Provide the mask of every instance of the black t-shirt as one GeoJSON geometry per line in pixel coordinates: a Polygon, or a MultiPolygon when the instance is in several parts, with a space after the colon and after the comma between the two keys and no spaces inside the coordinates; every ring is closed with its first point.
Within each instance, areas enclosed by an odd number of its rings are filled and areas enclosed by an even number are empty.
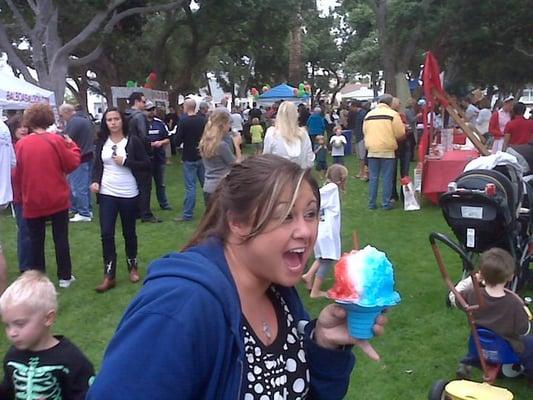
{"type": "Polygon", "coordinates": [[[78,400],[85,399],[86,393],[94,376],[94,369],[92,364],[76,346],[63,336],[55,336],[60,342],[50,349],[35,352],[24,350],[18,350],[14,347],[10,348],[5,356],[3,365],[4,371],[4,380],[0,388],[0,399],[7,399],[78,400]]]}
{"type": "Polygon", "coordinates": [[[275,289],[271,288],[268,294],[275,307],[278,321],[278,335],[271,344],[267,346],[262,343],[244,317],[244,323],[242,329],[244,334],[245,354],[245,373],[243,383],[244,400],[265,400],[270,399],[291,400],[306,399],[309,390],[310,374],[305,356],[304,345],[302,336],[298,334],[296,322],[283,298],[275,289]]]}
{"type": "Polygon", "coordinates": [[[207,121],[204,115],[196,114],[194,115],[187,115],[179,119],[178,134],[177,132],[176,145],[178,146],[183,143],[182,161],[197,161],[201,159],[198,147],[201,138],[207,121]]]}

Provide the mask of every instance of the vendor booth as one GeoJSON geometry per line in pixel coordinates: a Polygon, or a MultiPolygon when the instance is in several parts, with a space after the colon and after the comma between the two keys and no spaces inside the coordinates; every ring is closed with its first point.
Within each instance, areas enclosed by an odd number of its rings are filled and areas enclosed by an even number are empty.
{"type": "Polygon", "coordinates": [[[422,171],[422,194],[436,205],[441,194],[447,191],[449,183],[455,180],[462,172],[468,162],[482,155],[489,155],[488,151],[481,139],[481,134],[473,127],[467,124],[464,114],[454,101],[447,94],[443,89],[440,77],[440,69],[436,60],[431,52],[427,52],[423,73],[423,85],[426,104],[423,111],[424,130],[418,146],[418,153],[421,164],[418,168],[422,171]],[[459,127],[455,129],[437,129],[434,123],[435,113],[433,108],[438,104],[449,114],[450,118],[459,127]]]}
{"type": "Polygon", "coordinates": [[[55,100],[55,96],[53,92],[39,87],[23,80],[0,71],[0,108],[8,110],[20,110],[28,108],[31,104],[38,103],[45,103],[49,104],[53,107],[56,105],[55,100]]]}
{"type": "Polygon", "coordinates": [[[257,97],[256,102],[260,105],[267,106],[279,101],[288,101],[299,104],[300,103],[308,104],[310,101],[310,95],[306,93],[302,96],[298,96],[297,94],[298,89],[290,86],[286,84],[281,84],[271,88],[269,90],[257,97]]]}
{"type": "Polygon", "coordinates": [[[168,92],[141,87],[111,87],[112,99],[112,103],[113,107],[117,107],[123,109],[127,107],[126,102],[130,95],[135,92],[139,92],[143,93],[146,98],[150,100],[158,107],[160,107],[166,110],[169,104],[169,99],[168,92]]]}

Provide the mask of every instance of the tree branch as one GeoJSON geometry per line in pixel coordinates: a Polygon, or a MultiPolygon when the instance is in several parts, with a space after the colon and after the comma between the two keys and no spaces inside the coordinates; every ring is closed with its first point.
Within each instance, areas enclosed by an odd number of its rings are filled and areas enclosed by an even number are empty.
{"type": "MultiPolygon", "coordinates": [[[[98,30],[101,25],[113,10],[126,1],[127,0],[115,0],[108,6],[106,10],[101,12],[94,16],[87,26],[75,37],[58,50],[56,57],[59,55],[63,56],[71,54],[77,47],[79,45],[90,37],[94,33],[98,30]]],[[[124,18],[134,15],[148,13],[156,11],[161,11],[174,9],[182,5],[183,1],[175,1],[167,4],[142,7],[135,7],[113,15],[109,21],[105,25],[103,29],[103,33],[110,33],[115,25],[124,18]]],[[[93,61],[98,56],[100,51],[98,47],[87,56],[86,60],[93,61]]],[[[79,62],[74,61],[74,64],[79,64],[79,62]]]]}
{"type": "Polygon", "coordinates": [[[15,18],[18,22],[23,30],[28,36],[32,36],[32,30],[27,23],[18,9],[15,5],[12,0],[5,0],[8,5],[15,18]]]}
{"type": "Polygon", "coordinates": [[[175,9],[183,5],[187,1],[174,1],[169,3],[161,5],[148,6],[144,7],[134,7],[114,15],[106,24],[103,30],[104,33],[110,33],[114,26],[123,19],[133,15],[144,14],[159,11],[167,11],[175,9]]]}
{"type": "Polygon", "coordinates": [[[533,58],[533,53],[532,53],[525,49],[520,46],[520,43],[515,43],[513,46],[514,50],[518,51],[520,53],[525,56],[529,58],[533,58]]]}
{"type": "Polygon", "coordinates": [[[79,58],[73,59],[74,58],[69,59],[69,67],[77,67],[88,64],[94,61],[99,58],[102,54],[104,49],[102,45],[103,44],[100,44],[90,53],[85,56],[79,58]]]}
{"type": "Polygon", "coordinates": [[[18,55],[15,50],[8,36],[3,23],[0,23],[0,48],[4,50],[7,54],[8,58],[8,63],[13,67],[19,70],[23,76],[25,80],[34,84],[37,84],[37,82],[30,73],[28,68],[18,55]]]}
{"type": "Polygon", "coordinates": [[[35,1],[33,0],[27,0],[27,2],[30,7],[35,14],[38,12],[38,7],[35,1]]]}
{"type": "Polygon", "coordinates": [[[77,89],[73,86],[67,81],[66,82],[66,86],[78,100],[79,102],[79,88],[77,89]]]}
{"type": "Polygon", "coordinates": [[[76,48],[98,30],[109,14],[111,12],[127,0],[114,0],[109,4],[105,10],[98,12],[84,28],[84,29],[68,42],[66,43],[59,49],[54,57],[54,59],[67,56],[71,54],[76,48]]]}

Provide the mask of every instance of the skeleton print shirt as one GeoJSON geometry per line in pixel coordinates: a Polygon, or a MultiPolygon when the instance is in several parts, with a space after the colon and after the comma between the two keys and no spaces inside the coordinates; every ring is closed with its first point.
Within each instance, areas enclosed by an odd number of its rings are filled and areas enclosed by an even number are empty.
{"type": "Polygon", "coordinates": [[[49,349],[36,352],[21,350],[11,347],[6,354],[3,365],[4,371],[4,380],[0,387],[0,399],[52,400],[80,400],[85,399],[85,395],[94,376],[94,369],[91,363],[76,346],[63,336],[56,336],[60,343],[49,349]]]}
{"type": "Polygon", "coordinates": [[[278,335],[271,344],[267,346],[263,344],[245,319],[242,328],[244,334],[245,354],[247,362],[245,366],[245,376],[243,380],[243,386],[244,400],[301,400],[306,399],[309,388],[310,375],[305,356],[303,338],[298,334],[297,323],[292,316],[286,303],[279,293],[272,287],[268,294],[276,309],[278,324],[278,335]]]}

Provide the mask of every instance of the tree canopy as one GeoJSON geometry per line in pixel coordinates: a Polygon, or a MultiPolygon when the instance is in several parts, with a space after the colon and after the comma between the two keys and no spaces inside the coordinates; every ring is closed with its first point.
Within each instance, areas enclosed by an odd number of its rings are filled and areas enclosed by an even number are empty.
{"type": "Polygon", "coordinates": [[[108,96],[110,86],[123,85],[130,80],[143,84],[150,71],[157,74],[157,88],[170,91],[172,99],[179,93],[194,91],[205,86],[207,73],[213,73],[226,91],[242,97],[251,87],[284,82],[296,85],[303,81],[311,84],[314,95],[335,94],[349,81],[367,75],[376,88],[384,78],[387,91],[395,93],[395,77],[411,72],[417,76],[426,50],[433,50],[452,85],[497,87],[506,92],[517,92],[526,84],[532,82],[533,36],[530,31],[533,11],[529,0],[514,0],[483,2],[466,2],[459,0],[342,0],[329,14],[318,9],[314,0],[213,0],[76,0],[65,2],[50,0],[0,0],[0,49],[7,54],[7,61],[16,74],[55,92],[58,101],[62,102],[66,84],[83,101],[83,94],[90,88],[108,96]]]}

